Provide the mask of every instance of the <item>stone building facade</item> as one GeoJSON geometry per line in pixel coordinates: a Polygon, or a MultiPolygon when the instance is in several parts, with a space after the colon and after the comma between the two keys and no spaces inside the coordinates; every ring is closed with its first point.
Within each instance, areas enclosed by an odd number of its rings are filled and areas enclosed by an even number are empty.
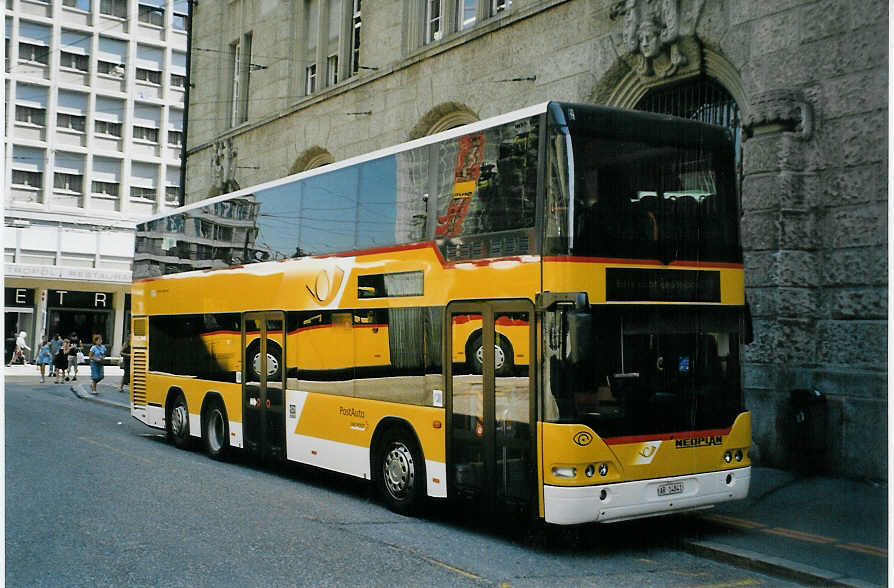
{"type": "Polygon", "coordinates": [[[720,105],[738,136],[746,283],[756,338],[746,351],[746,401],[752,412],[756,462],[794,468],[806,459],[803,433],[810,430],[824,470],[848,476],[887,478],[887,141],[888,5],[882,0],[855,3],[839,0],[449,0],[268,0],[231,0],[194,6],[188,127],[186,200],[191,202],[548,100],[602,104],[626,108],[680,108],[691,117],[720,105]],[[789,395],[796,389],[816,390],[806,424],[799,421],[789,395]],[[705,98],[706,86],[722,93],[725,99],[705,98]]]}

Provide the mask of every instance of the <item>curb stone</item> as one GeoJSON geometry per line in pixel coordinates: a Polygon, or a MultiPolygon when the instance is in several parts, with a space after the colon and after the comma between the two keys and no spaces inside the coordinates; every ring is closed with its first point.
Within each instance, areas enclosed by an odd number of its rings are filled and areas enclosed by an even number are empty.
{"type": "Polygon", "coordinates": [[[767,555],[741,548],[736,548],[712,541],[689,540],[683,543],[683,550],[695,555],[708,558],[739,567],[811,585],[835,586],[853,588],[877,588],[877,585],[839,573],[777,557],[767,555]]]}

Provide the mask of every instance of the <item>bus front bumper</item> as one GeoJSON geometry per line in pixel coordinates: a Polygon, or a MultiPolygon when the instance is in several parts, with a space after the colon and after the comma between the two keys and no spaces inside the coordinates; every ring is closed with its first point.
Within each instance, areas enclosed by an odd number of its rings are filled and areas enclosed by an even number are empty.
{"type": "Polygon", "coordinates": [[[751,466],[723,471],[594,486],[574,487],[544,486],[545,522],[564,525],[594,522],[613,522],[707,508],[719,503],[746,498],[749,489],[751,466]]]}

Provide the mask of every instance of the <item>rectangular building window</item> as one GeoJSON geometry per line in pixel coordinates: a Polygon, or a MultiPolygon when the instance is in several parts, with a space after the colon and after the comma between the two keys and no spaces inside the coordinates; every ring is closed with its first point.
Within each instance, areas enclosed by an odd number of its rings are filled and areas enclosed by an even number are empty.
{"type": "Polygon", "coordinates": [[[16,122],[43,127],[46,123],[46,113],[45,109],[26,106],[17,104],[15,110],[15,118],[16,122]]]}
{"type": "Polygon", "coordinates": [[[187,30],[187,23],[188,13],[181,12],[180,5],[184,6],[188,3],[175,2],[174,7],[174,11],[172,17],[172,27],[174,30],[185,31],[187,30]]]}
{"type": "Polygon", "coordinates": [[[495,15],[498,13],[508,9],[511,5],[511,0],[491,0],[491,16],[495,15]]]}
{"type": "Polygon", "coordinates": [[[478,0],[457,0],[456,14],[457,25],[456,27],[458,31],[466,30],[474,26],[477,20],[478,0]]]}
{"type": "Polygon", "coordinates": [[[81,115],[76,115],[64,113],[57,113],[57,128],[65,130],[71,130],[79,132],[85,132],[86,117],[81,115]]]}
{"type": "Polygon", "coordinates": [[[154,128],[138,126],[133,126],[133,138],[137,140],[147,141],[153,143],[158,143],[158,129],[154,128]]]}
{"type": "Polygon", "coordinates": [[[149,188],[133,186],[130,193],[131,198],[135,198],[151,200],[155,200],[156,193],[154,188],[149,188]]]}
{"type": "Polygon", "coordinates": [[[312,64],[306,68],[305,91],[306,94],[309,95],[315,92],[316,88],[316,64],[312,64]]]}
{"type": "Polygon", "coordinates": [[[111,196],[119,196],[120,183],[115,182],[92,181],[92,193],[97,194],[111,196]]]}
{"type": "Polygon", "coordinates": [[[186,84],[186,77],[182,75],[172,73],[170,76],[170,83],[171,87],[176,88],[185,88],[186,84]]]}
{"type": "Polygon", "coordinates": [[[89,61],[88,56],[79,54],[62,51],[60,54],[60,68],[66,68],[73,69],[84,72],[88,72],[88,67],[89,61]]]}
{"type": "Polygon", "coordinates": [[[14,169],[12,172],[12,185],[25,186],[33,188],[42,188],[42,173],[38,172],[19,170],[14,169]]]}
{"type": "Polygon", "coordinates": [[[351,75],[356,75],[359,71],[360,65],[359,61],[360,55],[361,33],[362,22],[361,7],[361,0],[353,0],[353,10],[351,18],[350,61],[350,65],[351,75]]]}
{"type": "Polygon", "coordinates": [[[164,5],[163,0],[159,2],[147,2],[141,1],[138,6],[138,20],[143,23],[160,27],[164,27],[164,5]]]}
{"type": "Polygon", "coordinates": [[[54,177],[54,189],[60,191],[64,191],[81,193],[83,186],[83,176],[69,173],[65,173],[55,172],[54,177]]]}
{"type": "Polygon", "coordinates": [[[338,81],[338,55],[330,55],[327,60],[327,85],[330,86],[336,85],[338,81]]]}
{"type": "Polygon", "coordinates": [[[48,64],[49,47],[23,42],[19,42],[19,61],[43,64],[44,65],[48,64]]]}
{"type": "Polygon", "coordinates": [[[120,123],[112,122],[104,120],[96,120],[94,130],[95,134],[98,135],[109,136],[119,138],[122,136],[122,124],[120,123]]]}
{"type": "Polygon", "coordinates": [[[439,41],[442,37],[443,5],[441,0],[425,0],[425,43],[439,41]]]}
{"type": "Polygon", "coordinates": [[[104,15],[120,18],[127,18],[127,0],[100,0],[100,13],[104,15]]]}
{"type": "Polygon", "coordinates": [[[62,3],[64,7],[74,8],[88,12],[91,10],[91,4],[90,0],[63,0],[62,3]]]}
{"type": "Polygon", "coordinates": [[[232,81],[231,86],[231,104],[230,121],[232,127],[248,120],[248,96],[251,66],[251,53],[252,33],[245,33],[242,38],[230,44],[232,81]]]}
{"type": "Polygon", "coordinates": [[[137,67],[135,74],[135,79],[138,81],[145,82],[150,84],[159,85],[161,84],[161,72],[137,67]]]}
{"type": "Polygon", "coordinates": [[[122,79],[124,78],[125,69],[122,64],[104,61],[97,61],[97,73],[122,79]]]}
{"type": "Polygon", "coordinates": [[[183,135],[181,131],[168,130],[168,145],[180,147],[183,143],[183,135]]]}

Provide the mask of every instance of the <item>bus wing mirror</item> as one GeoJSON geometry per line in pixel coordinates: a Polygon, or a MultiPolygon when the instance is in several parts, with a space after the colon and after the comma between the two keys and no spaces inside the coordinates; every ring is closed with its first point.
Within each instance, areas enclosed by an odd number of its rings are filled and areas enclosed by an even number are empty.
{"type": "Polygon", "coordinates": [[[589,312],[573,311],[568,313],[569,351],[569,360],[574,365],[579,365],[591,360],[593,355],[593,335],[592,316],[589,312]]]}

